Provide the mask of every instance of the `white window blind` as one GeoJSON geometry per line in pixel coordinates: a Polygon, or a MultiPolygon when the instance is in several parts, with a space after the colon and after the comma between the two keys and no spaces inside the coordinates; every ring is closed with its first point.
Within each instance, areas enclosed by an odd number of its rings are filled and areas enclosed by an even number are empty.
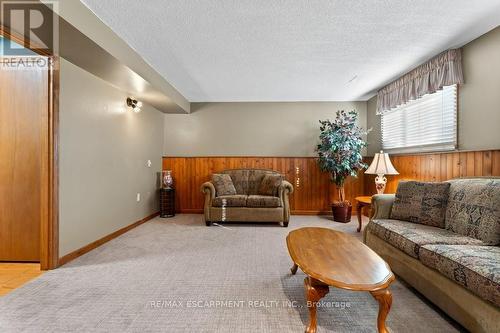
{"type": "Polygon", "coordinates": [[[456,148],[457,136],[457,85],[446,86],[441,90],[435,93],[425,95],[420,98],[382,113],[381,128],[382,126],[382,146],[385,151],[397,153],[452,150],[456,148]]]}

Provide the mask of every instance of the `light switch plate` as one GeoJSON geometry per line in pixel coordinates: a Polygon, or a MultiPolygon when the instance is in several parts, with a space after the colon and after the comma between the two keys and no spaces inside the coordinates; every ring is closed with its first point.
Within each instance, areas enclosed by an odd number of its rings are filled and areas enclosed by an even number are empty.
{"type": "Polygon", "coordinates": [[[136,197],[136,201],[139,202],[140,202],[141,198],[141,197],[140,193],[137,193],[136,197]]]}

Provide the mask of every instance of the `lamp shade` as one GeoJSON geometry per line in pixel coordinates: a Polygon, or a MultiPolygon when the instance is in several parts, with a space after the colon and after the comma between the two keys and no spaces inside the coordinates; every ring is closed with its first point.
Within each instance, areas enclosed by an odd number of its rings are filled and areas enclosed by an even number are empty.
{"type": "Polygon", "coordinates": [[[383,153],[381,150],[380,153],[376,153],[372,162],[368,169],[364,172],[367,174],[388,175],[395,175],[399,174],[392,164],[387,153],[383,153]]]}

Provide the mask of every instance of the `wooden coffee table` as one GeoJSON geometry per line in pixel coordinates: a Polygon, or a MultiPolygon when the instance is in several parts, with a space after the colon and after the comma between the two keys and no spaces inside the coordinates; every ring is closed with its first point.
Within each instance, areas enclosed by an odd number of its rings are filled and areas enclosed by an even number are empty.
{"type": "Polygon", "coordinates": [[[307,276],[304,281],[310,317],[310,321],[306,329],[306,333],[315,333],[317,328],[316,309],[319,300],[329,292],[329,286],[356,291],[367,291],[379,302],[379,308],[377,324],[378,332],[388,333],[385,322],[392,303],[392,295],[388,287],[396,279],[387,263],[372,250],[355,238],[344,233],[325,228],[307,227],[291,231],[287,237],[287,247],[294,264],[291,270],[294,275],[299,267],[307,276]]]}

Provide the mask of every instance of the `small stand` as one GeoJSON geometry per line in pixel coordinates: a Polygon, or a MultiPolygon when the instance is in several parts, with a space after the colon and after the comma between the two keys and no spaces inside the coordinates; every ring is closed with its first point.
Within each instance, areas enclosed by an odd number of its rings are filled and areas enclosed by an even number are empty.
{"type": "Polygon", "coordinates": [[[171,217],[175,216],[175,189],[171,188],[161,188],[160,191],[160,217],[163,218],[171,217]]]}

